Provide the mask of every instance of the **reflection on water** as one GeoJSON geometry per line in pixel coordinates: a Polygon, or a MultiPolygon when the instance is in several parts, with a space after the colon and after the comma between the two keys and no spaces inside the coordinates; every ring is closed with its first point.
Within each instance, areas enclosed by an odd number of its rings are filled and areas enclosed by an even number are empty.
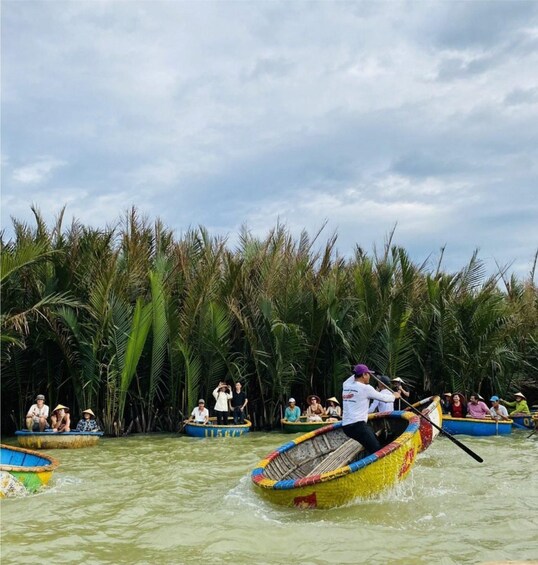
{"type": "Polygon", "coordinates": [[[418,460],[409,478],[381,497],[330,510],[304,510],[275,507],[259,498],[251,485],[249,472],[266,453],[289,440],[287,435],[254,432],[240,438],[202,439],[168,435],[135,436],[124,439],[105,439],[95,448],[49,451],[62,462],[48,489],[36,495],[1,501],[2,538],[1,555],[3,565],[19,563],[98,563],[177,564],[196,563],[330,564],[341,563],[448,564],[477,563],[496,560],[538,560],[538,484],[538,442],[523,432],[496,438],[459,438],[485,459],[480,465],[449,441],[440,437],[418,460]]]}

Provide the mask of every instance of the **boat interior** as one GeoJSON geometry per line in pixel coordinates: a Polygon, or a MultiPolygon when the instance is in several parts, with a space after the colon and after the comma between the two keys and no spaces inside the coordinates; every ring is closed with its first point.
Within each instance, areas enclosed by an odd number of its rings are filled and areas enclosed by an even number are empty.
{"type": "MultiPolygon", "coordinates": [[[[264,474],[266,478],[278,481],[283,480],[295,480],[332,471],[364,458],[368,455],[361,444],[354,440],[347,437],[339,426],[335,429],[329,429],[310,439],[300,443],[287,450],[282,452],[265,467],[264,474]]],[[[410,423],[405,419],[384,417],[370,420],[369,424],[373,426],[375,432],[382,446],[386,445],[401,435],[410,423]]]]}
{"type": "Polygon", "coordinates": [[[30,467],[49,465],[51,461],[33,454],[1,447],[0,452],[1,456],[0,465],[7,465],[25,467],[30,467]]]}

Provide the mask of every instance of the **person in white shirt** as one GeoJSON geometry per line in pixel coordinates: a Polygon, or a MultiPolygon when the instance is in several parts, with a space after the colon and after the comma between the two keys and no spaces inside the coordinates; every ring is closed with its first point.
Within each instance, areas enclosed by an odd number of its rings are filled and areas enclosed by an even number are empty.
{"type": "Polygon", "coordinates": [[[389,387],[391,382],[388,376],[383,375],[378,377],[377,376],[378,384],[377,390],[382,394],[386,395],[386,401],[376,400],[378,399],[373,400],[369,408],[368,412],[372,413],[376,411],[381,412],[390,412],[394,410],[394,396],[387,387],[389,387]]]}
{"type": "Polygon", "coordinates": [[[220,382],[213,392],[213,395],[216,401],[214,409],[217,420],[217,425],[228,425],[228,418],[229,406],[228,401],[232,399],[233,395],[231,387],[224,382],[220,382]]]}
{"type": "Polygon", "coordinates": [[[498,396],[492,396],[489,401],[492,402],[492,406],[489,410],[492,418],[498,420],[510,420],[506,407],[500,404],[500,400],[498,396]]]}
{"type": "Polygon", "coordinates": [[[31,406],[26,416],[26,425],[28,430],[33,431],[38,431],[43,432],[48,426],[49,407],[44,404],[45,396],[39,393],[36,398],[36,403],[31,406]]]}
{"type": "MultiPolygon", "coordinates": [[[[377,391],[369,384],[370,376],[373,372],[364,364],[358,364],[353,368],[353,374],[343,384],[343,412],[342,429],[347,436],[357,441],[363,445],[368,453],[373,453],[381,448],[381,446],[372,428],[367,425],[369,403],[370,399],[388,402],[388,395],[377,391]]],[[[400,393],[391,394],[392,401],[401,397],[400,393]]]]}
{"type": "Polygon", "coordinates": [[[203,398],[198,401],[198,406],[193,409],[190,416],[189,421],[199,424],[207,424],[209,421],[209,412],[207,408],[205,408],[205,402],[203,398]]]}

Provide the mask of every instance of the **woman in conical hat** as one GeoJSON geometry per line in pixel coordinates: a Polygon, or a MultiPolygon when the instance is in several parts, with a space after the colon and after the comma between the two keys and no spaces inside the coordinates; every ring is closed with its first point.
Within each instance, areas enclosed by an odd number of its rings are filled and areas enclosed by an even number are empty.
{"type": "Polygon", "coordinates": [[[95,419],[95,415],[91,409],[86,409],[82,411],[83,418],[77,423],[76,431],[85,432],[95,432],[100,430],[95,419]]]}
{"type": "Polygon", "coordinates": [[[326,413],[330,420],[341,420],[341,408],[338,401],[335,396],[330,398],[326,400],[328,405],[326,409],[326,413]]]}

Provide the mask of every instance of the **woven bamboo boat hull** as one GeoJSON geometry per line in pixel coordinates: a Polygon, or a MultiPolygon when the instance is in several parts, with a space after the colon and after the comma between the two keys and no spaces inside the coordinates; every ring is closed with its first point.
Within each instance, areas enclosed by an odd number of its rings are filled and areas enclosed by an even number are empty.
{"type": "Polygon", "coordinates": [[[95,446],[104,432],[78,432],[72,431],[64,433],[46,432],[33,432],[23,430],[15,432],[19,446],[31,449],[58,449],[62,448],[69,449],[88,447],[95,446]]]}
{"type": "Polygon", "coordinates": [[[500,421],[489,419],[459,418],[455,418],[445,415],[443,419],[442,429],[452,435],[490,436],[505,435],[512,433],[512,420],[500,421]]]}
{"type": "Polygon", "coordinates": [[[57,460],[50,456],[42,454],[29,450],[2,444],[0,447],[1,456],[0,467],[0,497],[5,497],[22,493],[23,492],[34,492],[49,482],[54,470],[59,464],[57,460]]]}
{"type": "Polygon", "coordinates": [[[313,431],[325,426],[332,424],[334,422],[327,422],[326,420],[319,422],[310,422],[305,419],[302,419],[298,421],[290,422],[284,419],[281,419],[281,424],[282,428],[285,433],[305,433],[313,431]]]}
{"type": "Polygon", "coordinates": [[[233,425],[220,426],[216,424],[216,418],[210,418],[210,424],[199,424],[189,423],[185,424],[184,430],[187,435],[193,437],[211,438],[226,437],[239,437],[249,432],[251,427],[251,423],[249,420],[245,420],[245,424],[241,425],[233,425]]]}
{"type": "Polygon", "coordinates": [[[360,453],[347,463],[322,472],[316,471],[337,452],[351,443],[360,448],[360,444],[346,437],[340,421],[299,437],[277,449],[260,462],[251,475],[256,491],[269,501],[280,505],[303,508],[332,508],[346,504],[357,498],[369,498],[377,495],[405,478],[413,466],[421,445],[419,416],[409,412],[398,411],[389,413],[372,414],[369,418],[371,424],[379,435],[387,425],[391,431],[384,446],[375,453],[360,458],[360,453]]]}
{"type": "Polygon", "coordinates": [[[420,450],[421,452],[431,445],[440,432],[438,428],[442,428],[443,415],[439,396],[434,396],[422,400],[414,404],[413,407],[418,410],[432,422],[437,425],[438,429],[424,418],[420,418],[420,431],[421,445],[420,450]]]}
{"type": "Polygon", "coordinates": [[[538,420],[538,412],[534,412],[530,414],[511,415],[510,417],[515,425],[514,427],[522,426],[529,429],[534,429],[534,422],[533,417],[538,420]]]}

